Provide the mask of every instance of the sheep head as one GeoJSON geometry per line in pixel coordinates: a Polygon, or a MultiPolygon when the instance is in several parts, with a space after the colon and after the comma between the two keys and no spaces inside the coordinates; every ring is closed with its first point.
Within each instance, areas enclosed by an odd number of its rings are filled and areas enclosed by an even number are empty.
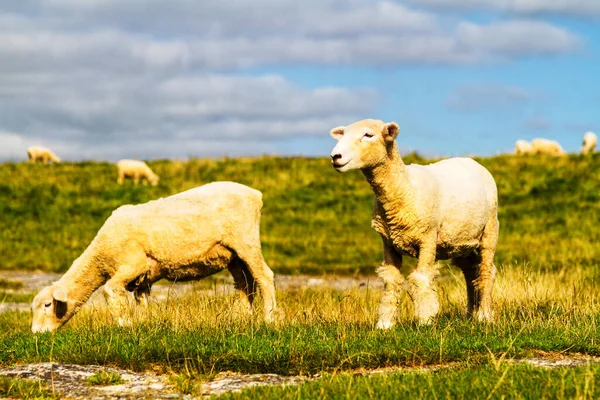
{"type": "Polygon", "coordinates": [[[385,123],[380,120],[367,119],[359,121],[347,126],[336,127],[330,131],[331,136],[338,141],[331,154],[332,162],[333,167],[339,172],[344,172],[349,170],[373,168],[379,165],[383,164],[387,161],[389,152],[392,148],[399,131],[399,125],[395,122],[385,123]]]}
{"type": "Polygon", "coordinates": [[[152,186],[157,186],[160,180],[160,178],[155,174],[151,174],[148,178],[148,179],[152,186]]]}
{"type": "Polygon", "coordinates": [[[32,303],[33,318],[32,323],[32,332],[35,333],[56,330],[69,320],[73,313],[69,308],[73,309],[73,305],[69,304],[68,291],[64,288],[56,283],[41,290],[35,297],[32,303]]]}

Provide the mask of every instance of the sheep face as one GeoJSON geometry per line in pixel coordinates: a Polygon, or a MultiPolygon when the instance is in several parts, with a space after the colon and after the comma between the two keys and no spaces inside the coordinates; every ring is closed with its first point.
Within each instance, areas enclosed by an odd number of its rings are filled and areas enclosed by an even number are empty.
{"type": "Polygon", "coordinates": [[[69,319],[72,314],[67,311],[69,307],[67,293],[64,289],[56,285],[51,285],[41,290],[35,298],[32,303],[33,318],[32,323],[32,332],[35,333],[55,330],[63,325],[69,319]]]}
{"type": "Polygon", "coordinates": [[[336,127],[330,131],[331,136],[338,141],[331,154],[332,162],[333,167],[339,172],[343,172],[355,169],[367,169],[376,167],[385,163],[388,157],[388,152],[393,145],[399,131],[399,127],[395,122],[385,123],[379,120],[362,120],[347,126],[336,127]]]}

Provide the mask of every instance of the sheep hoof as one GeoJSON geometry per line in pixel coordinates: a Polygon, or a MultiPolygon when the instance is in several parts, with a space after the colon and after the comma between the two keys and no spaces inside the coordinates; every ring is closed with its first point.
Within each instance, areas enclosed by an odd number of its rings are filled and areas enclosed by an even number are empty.
{"type": "Polygon", "coordinates": [[[476,313],[476,317],[477,321],[482,322],[492,322],[493,320],[493,312],[490,310],[480,310],[476,313]]]}
{"type": "Polygon", "coordinates": [[[386,330],[391,328],[395,325],[394,324],[391,320],[379,320],[376,325],[376,328],[379,329],[386,330]]]}
{"type": "Polygon", "coordinates": [[[133,324],[133,320],[132,322],[131,318],[122,317],[118,317],[117,322],[120,327],[131,327],[133,324]]]}

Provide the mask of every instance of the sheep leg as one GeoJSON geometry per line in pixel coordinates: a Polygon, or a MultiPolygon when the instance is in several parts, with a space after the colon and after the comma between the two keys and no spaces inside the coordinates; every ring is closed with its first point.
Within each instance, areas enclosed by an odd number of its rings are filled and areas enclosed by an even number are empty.
{"type": "Polygon", "coordinates": [[[498,238],[498,221],[495,215],[490,220],[486,226],[481,240],[480,257],[481,259],[477,269],[477,276],[473,283],[474,285],[474,307],[473,312],[478,321],[488,321],[493,319],[492,302],[492,293],[496,272],[496,268],[493,262],[498,238]]]}
{"type": "Polygon", "coordinates": [[[123,172],[119,170],[118,172],[118,176],[117,183],[120,185],[122,185],[124,181],[124,174],[123,172]]]}
{"type": "Polygon", "coordinates": [[[136,185],[138,185],[140,178],[139,174],[138,173],[134,173],[133,178],[135,186],[136,185]]]}
{"type": "Polygon", "coordinates": [[[234,279],[234,284],[239,296],[239,304],[243,310],[244,313],[252,313],[252,306],[256,292],[256,282],[245,263],[236,257],[230,264],[228,268],[234,279]]]}
{"type": "Polygon", "coordinates": [[[257,246],[249,247],[249,246],[237,252],[238,257],[246,264],[250,273],[255,280],[259,288],[262,298],[263,296],[265,322],[269,322],[273,321],[276,308],[276,304],[274,284],[274,275],[272,271],[265,262],[259,245],[257,246]]]}
{"type": "Polygon", "coordinates": [[[131,265],[121,265],[111,279],[108,280],[104,286],[103,293],[108,305],[110,311],[113,317],[117,318],[119,325],[123,326],[131,324],[131,319],[125,315],[125,311],[131,307],[133,301],[131,294],[126,288],[128,284],[140,275],[139,269],[134,267],[135,263],[131,265]]]}
{"type": "Polygon", "coordinates": [[[435,284],[435,278],[440,274],[435,266],[436,246],[435,239],[427,244],[422,244],[419,253],[416,269],[407,277],[407,291],[413,301],[415,318],[418,324],[423,325],[429,324],[439,311],[439,301],[435,284]]]}
{"type": "Polygon", "coordinates": [[[400,271],[402,264],[402,256],[395,251],[391,244],[384,241],[384,260],[381,266],[377,269],[377,273],[384,283],[384,289],[378,311],[378,321],[376,327],[380,329],[390,329],[395,323],[395,319],[397,311],[398,298],[402,290],[402,286],[404,282],[404,278],[400,271]]]}
{"type": "Polygon", "coordinates": [[[151,288],[149,284],[136,288],[134,291],[134,296],[137,305],[140,305],[146,308],[148,307],[149,303],[149,297],[151,290],[151,288]]]}
{"type": "Polygon", "coordinates": [[[477,267],[481,261],[479,256],[477,254],[473,254],[466,257],[454,258],[453,263],[461,269],[465,278],[467,295],[467,310],[466,314],[468,318],[472,317],[476,301],[475,294],[475,282],[477,278],[477,267]]]}

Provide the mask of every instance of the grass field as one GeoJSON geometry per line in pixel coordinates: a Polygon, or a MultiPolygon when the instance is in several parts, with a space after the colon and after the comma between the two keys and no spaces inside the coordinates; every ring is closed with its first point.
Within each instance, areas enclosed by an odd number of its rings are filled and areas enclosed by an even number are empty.
{"type": "MultiPolygon", "coordinates": [[[[236,315],[233,297],[191,295],[152,305],[139,319],[139,324],[127,329],[115,326],[106,310],[87,307],[57,334],[30,335],[30,313],[10,312],[0,313],[0,366],[42,361],[115,366],[139,371],[152,370],[170,374],[182,391],[193,393],[197,384],[224,371],[310,376],[321,373],[322,377],[297,387],[251,389],[232,398],[457,398],[598,398],[598,366],[546,370],[506,361],[526,357],[600,356],[600,336],[597,326],[600,315],[598,199],[600,157],[549,158],[501,156],[480,160],[495,176],[499,189],[501,234],[496,262],[499,268],[494,305],[496,316],[494,324],[476,323],[463,318],[466,299],[461,273],[444,265],[439,285],[442,312],[431,326],[415,326],[409,299],[402,298],[398,325],[387,332],[374,329],[379,290],[355,288],[344,291],[302,289],[277,292],[282,318],[272,325],[264,325],[259,314],[252,318],[236,315]],[[398,367],[436,369],[425,373],[411,370],[371,376],[355,373],[363,370],[398,367]]],[[[51,165],[0,164],[0,269],[18,269],[64,271],[90,241],[111,211],[121,204],[142,202],[216,180],[234,180],[264,191],[262,238],[266,260],[276,273],[342,274],[371,273],[381,260],[380,240],[370,227],[372,193],[360,173],[336,174],[325,159],[267,157],[255,159],[157,161],[149,163],[162,179],[157,188],[116,184],[116,169],[109,164],[93,163],[51,165]]],[[[0,381],[0,396],[37,391],[26,383],[0,381]]],[[[0,296],[7,296],[15,282],[4,282],[0,296]]],[[[413,154],[406,161],[423,161],[413,154]]]]}
{"type": "MultiPolygon", "coordinates": [[[[373,195],[363,176],[357,171],[341,174],[336,173],[326,159],[264,157],[255,159],[192,160],[188,161],[157,161],[149,163],[161,177],[159,187],[123,185],[116,184],[116,167],[107,163],[89,163],[42,165],[4,163],[0,167],[0,269],[12,269],[65,271],[88,244],[113,210],[123,204],[144,202],[217,180],[233,180],[261,190],[264,195],[262,226],[263,250],[268,263],[276,273],[371,273],[381,260],[380,237],[369,227],[373,195]]],[[[480,160],[495,176],[499,192],[501,234],[496,261],[500,266],[526,262],[534,269],[553,270],[576,265],[585,268],[595,267],[600,259],[600,230],[596,229],[600,219],[600,176],[595,173],[600,165],[600,156],[560,158],[499,156],[480,160]]],[[[426,162],[415,155],[406,157],[406,162],[426,162]]]]}

